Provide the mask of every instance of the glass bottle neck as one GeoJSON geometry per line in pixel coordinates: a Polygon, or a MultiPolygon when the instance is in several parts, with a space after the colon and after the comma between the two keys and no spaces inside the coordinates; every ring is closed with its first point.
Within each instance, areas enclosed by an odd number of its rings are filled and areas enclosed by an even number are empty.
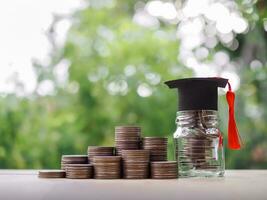
{"type": "Polygon", "coordinates": [[[217,128],[219,123],[218,112],[219,111],[213,110],[190,110],[188,111],[178,111],[177,114],[176,122],[177,126],[183,127],[194,128],[201,128],[206,129],[213,128],[217,128]]]}

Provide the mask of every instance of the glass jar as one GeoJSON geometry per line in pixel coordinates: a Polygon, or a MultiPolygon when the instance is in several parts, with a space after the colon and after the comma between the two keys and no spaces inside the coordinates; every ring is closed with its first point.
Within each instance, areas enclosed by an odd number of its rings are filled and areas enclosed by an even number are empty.
{"type": "Polygon", "coordinates": [[[179,177],[199,177],[222,176],[224,175],[225,167],[224,152],[223,141],[221,133],[218,127],[218,112],[214,110],[192,110],[188,111],[178,111],[176,120],[177,128],[174,134],[175,154],[178,164],[179,177]]]}

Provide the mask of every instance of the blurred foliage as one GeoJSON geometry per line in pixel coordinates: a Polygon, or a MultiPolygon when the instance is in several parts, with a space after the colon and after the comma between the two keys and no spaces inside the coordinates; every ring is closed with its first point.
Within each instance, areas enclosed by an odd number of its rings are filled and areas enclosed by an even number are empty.
{"type": "MultiPolygon", "coordinates": [[[[88,145],[113,145],[114,133],[114,126],[122,124],[139,124],[142,128],[144,136],[169,136],[169,158],[173,160],[172,141],[172,134],[175,129],[175,119],[177,104],[177,95],[175,91],[171,91],[162,83],[167,80],[193,76],[193,72],[180,64],[177,58],[179,43],[176,38],[176,25],[164,24],[158,29],[142,27],[133,23],[132,18],[134,11],[135,1],[119,1],[111,5],[101,5],[104,1],[91,1],[91,6],[77,12],[71,17],[72,26],[68,34],[66,44],[61,48],[54,47],[51,57],[51,62],[47,67],[35,61],[35,68],[39,83],[45,80],[52,80],[55,84],[55,91],[53,95],[40,96],[36,90],[33,95],[26,97],[17,97],[13,95],[5,95],[0,98],[0,168],[55,168],[60,167],[60,158],[62,154],[86,154],[88,145]],[[67,83],[60,83],[53,73],[54,67],[62,62],[70,63],[67,83]],[[143,90],[139,91],[141,85],[143,90]],[[148,93],[153,93],[144,97],[148,93]]],[[[241,86],[237,93],[236,109],[240,132],[242,134],[245,145],[241,151],[232,151],[226,150],[226,168],[262,168],[267,167],[267,125],[264,121],[267,117],[267,66],[251,69],[249,63],[255,58],[266,64],[267,36],[264,30],[262,20],[266,18],[267,8],[263,1],[258,1],[253,12],[257,17],[250,15],[246,16],[253,27],[248,33],[236,36],[240,43],[238,50],[228,52],[233,60],[241,60],[244,66],[238,70],[241,80],[241,86]]],[[[221,125],[223,132],[226,133],[227,128],[227,105],[223,96],[220,97],[221,125]]],[[[245,5],[240,1],[241,7],[245,5]]]]}

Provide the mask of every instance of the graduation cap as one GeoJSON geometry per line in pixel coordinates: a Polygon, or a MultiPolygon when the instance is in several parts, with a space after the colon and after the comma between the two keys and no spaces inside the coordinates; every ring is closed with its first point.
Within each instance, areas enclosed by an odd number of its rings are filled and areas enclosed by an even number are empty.
{"type": "Polygon", "coordinates": [[[234,114],[234,106],[235,94],[232,92],[230,83],[229,83],[228,79],[220,78],[188,78],[184,79],[172,80],[164,83],[170,87],[168,88],[177,88],[178,90],[179,101],[178,102],[178,111],[195,110],[218,110],[218,87],[225,88],[228,84],[228,91],[226,94],[226,96],[229,108],[228,135],[228,144],[229,148],[234,149],[240,149],[241,145],[240,144],[240,139],[237,126],[236,125],[234,114]]]}

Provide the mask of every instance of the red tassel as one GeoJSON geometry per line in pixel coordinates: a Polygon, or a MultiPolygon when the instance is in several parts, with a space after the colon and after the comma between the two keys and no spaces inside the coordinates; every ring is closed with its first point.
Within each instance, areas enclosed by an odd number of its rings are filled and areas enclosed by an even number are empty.
{"type": "Polygon", "coordinates": [[[229,89],[227,93],[226,94],[226,98],[228,103],[229,109],[229,113],[228,130],[228,147],[231,149],[240,149],[241,145],[241,139],[239,135],[238,128],[237,129],[234,113],[234,106],[235,96],[234,92],[232,92],[230,83],[228,81],[228,85],[229,89]]]}

